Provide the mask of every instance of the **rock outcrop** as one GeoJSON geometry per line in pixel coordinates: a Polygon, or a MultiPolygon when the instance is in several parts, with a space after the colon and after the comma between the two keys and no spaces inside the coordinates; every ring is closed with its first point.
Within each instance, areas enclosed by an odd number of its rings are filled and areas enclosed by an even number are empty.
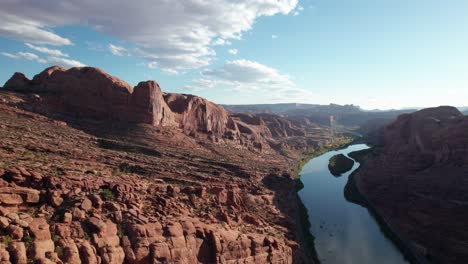
{"type": "Polygon", "coordinates": [[[468,186],[466,179],[468,168],[468,118],[452,107],[439,107],[426,109],[410,114],[401,115],[397,120],[386,127],[384,134],[384,144],[381,150],[377,150],[362,166],[355,178],[359,190],[369,202],[413,249],[436,263],[466,263],[468,259],[468,253],[466,249],[466,243],[468,236],[468,231],[464,226],[468,218],[466,207],[468,200],[466,193],[468,186]]]}
{"type": "Polygon", "coordinates": [[[163,97],[176,118],[176,122],[180,125],[179,126],[185,133],[190,134],[197,132],[203,132],[212,134],[223,135],[229,131],[235,131],[236,128],[232,119],[228,112],[224,108],[198,96],[182,94],[167,93],[163,97]]]}
{"type": "Polygon", "coordinates": [[[145,123],[153,125],[174,125],[174,120],[172,114],[162,97],[162,93],[157,83],[153,81],[141,82],[134,88],[125,82],[104,72],[97,68],[87,67],[66,69],[55,66],[47,69],[37,75],[30,82],[22,73],[17,73],[4,85],[4,89],[42,94],[50,100],[49,105],[53,110],[70,113],[79,118],[86,118],[101,119],[117,121],[121,120],[139,123],[145,123]]]}

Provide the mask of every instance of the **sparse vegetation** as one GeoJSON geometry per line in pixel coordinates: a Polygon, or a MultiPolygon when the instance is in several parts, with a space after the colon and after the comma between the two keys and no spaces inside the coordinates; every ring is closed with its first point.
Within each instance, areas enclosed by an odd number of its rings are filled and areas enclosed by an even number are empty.
{"type": "Polygon", "coordinates": [[[61,239],[60,236],[56,235],[54,235],[53,234],[52,239],[54,242],[55,243],[56,243],[61,239]]]}
{"type": "Polygon", "coordinates": [[[88,241],[92,240],[91,239],[91,236],[85,231],[83,233],[83,238],[88,241]]]}
{"type": "Polygon", "coordinates": [[[55,251],[56,252],[58,257],[61,258],[63,258],[64,254],[64,250],[63,247],[59,246],[56,246],[55,251]]]}
{"type": "Polygon", "coordinates": [[[24,235],[22,241],[24,242],[26,250],[27,249],[31,248],[32,245],[34,240],[33,237],[28,234],[24,235]]]}
{"type": "Polygon", "coordinates": [[[102,189],[99,195],[100,195],[103,200],[106,201],[114,200],[115,198],[115,196],[113,192],[112,191],[112,190],[105,188],[106,189],[102,189]]]}
{"type": "Polygon", "coordinates": [[[11,236],[7,235],[6,235],[2,237],[2,244],[3,244],[7,247],[11,245],[12,241],[12,240],[11,236]]]}

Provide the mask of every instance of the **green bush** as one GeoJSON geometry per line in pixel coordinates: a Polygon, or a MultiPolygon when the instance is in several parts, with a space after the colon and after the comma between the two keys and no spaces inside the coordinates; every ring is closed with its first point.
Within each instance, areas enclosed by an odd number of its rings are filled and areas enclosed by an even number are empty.
{"type": "Polygon", "coordinates": [[[115,196],[113,192],[109,189],[103,189],[100,193],[101,198],[106,201],[113,200],[115,199],[115,196]]]}

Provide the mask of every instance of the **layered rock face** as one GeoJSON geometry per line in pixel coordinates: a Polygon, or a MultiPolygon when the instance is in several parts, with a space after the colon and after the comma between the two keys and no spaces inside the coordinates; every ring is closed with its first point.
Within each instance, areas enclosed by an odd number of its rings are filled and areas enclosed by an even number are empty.
{"type": "Polygon", "coordinates": [[[305,251],[301,250],[302,234],[296,218],[299,214],[294,176],[302,153],[330,142],[329,131],[315,127],[315,136],[305,135],[301,126],[281,117],[270,116],[246,117],[234,116],[215,104],[201,98],[189,95],[163,94],[156,82],[143,82],[133,88],[124,82],[95,68],[75,68],[68,70],[52,66],[29,81],[23,74],[15,74],[5,85],[8,91],[0,90],[0,210],[0,263],[7,263],[245,263],[313,263],[314,259],[305,251]]]}
{"type": "Polygon", "coordinates": [[[54,110],[72,113],[80,118],[88,118],[112,120],[119,120],[156,125],[174,125],[174,118],[163,98],[159,85],[155,81],[142,82],[133,88],[127,83],[96,68],[88,67],[66,69],[55,66],[47,69],[37,75],[30,82],[23,74],[17,73],[4,85],[5,89],[16,91],[39,93],[48,96],[52,99],[54,110]]]}
{"type": "Polygon", "coordinates": [[[361,192],[377,210],[414,249],[436,263],[466,263],[468,259],[468,252],[465,247],[468,240],[468,230],[464,225],[468,219],[468,212],[466,208],[468,197],[466,190],[468,190],[468,118],[452,107],[439,107],[422,110],[411,114],[401,115],[397,120],[385,128],[383,149],[377,152],[376,156],[366,161],[355,178],[357,185],[361,192]]]}
{"type": "Polygon", "coordinates": [[[184,132],[190,134],[198,131],[215,134],[223,135],[230,130],[236,130],[234,123],[228,112],[226,112],[224,108],[205,99],[193,95],[166,93],[164,98],[169,107],[174,114],[177,122],[184,132]]]}
{"type": "Polygon", "coordinates": [[[280,116],[269,114],[231,114],[222,107],[202,98],[192,95],[167,93],[163,93],[157,83],[153,81],[140,82],[136,87],[132,87],[127,83],[96,68],[86,67],[66,69],[55,66],[46,69],[30,80],[21,73],[15,73],[10,80],[5,83],[4,88],[13,91],[32,94],[37,94],[38,102],[35,102],[35,111],[51,116],[63,114],[78,120],[83,118],[116,122],[144,123],[159,127],[174,127],[195,138],[208,138],[218,143],[234,145],[238,147],[267,153],[273,151],[271,145],[278,146],[282,145],[276,140],[291,137],[304,137],[307,133],[300,123],[280,116]]]}

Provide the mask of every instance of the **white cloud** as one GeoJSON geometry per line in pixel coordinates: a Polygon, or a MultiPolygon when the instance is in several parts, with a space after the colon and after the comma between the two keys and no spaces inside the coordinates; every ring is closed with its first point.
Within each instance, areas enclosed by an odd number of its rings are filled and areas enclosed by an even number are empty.
{"type": "Polygon", "coordinates": [[[238,53],[238,49],[230,49],[227,51],[231,54],[236,55],[238,53]]]}
{"type": "Polygon", "coordinates": [[[117,46],[112,44],[109,44],[109,49],[111,52],[113,54],[117,56],[129,56],[130,54],[130,52],[125,48],[121,46],[117,46]]]}
{"type": "MultiPolygon", "coordinates": [[[[58,46],[65,45],[70,45],[73,43],[68,39],[60,36],[47,29],[45,24],[39,20],[30,19],[26,14],[22,16],[10,15],[17,13],[16,8],[19,8],[23,1],[2,1],[0,4],[0,17],[2,17],[2,21],[0,24],[0,36],[12,39],[30,43],[54,45],[58,46]]],[[[28,9],[32,12],[34,10],[28,9]]],[[[27,9],[27,6],[23,7],[27,9]]],[[[18,12],[19,15],[22,12],[18,12]]]]}
{"type": "Polygon", "coordinates": [[[69,55],[62,52],[62,51],[55,49],[51,49],[44,47],[36,46],[29,43],[25,43],[25,45],[31,49],[35,50],[39,52],[54,56],[61,57],[68,57],[69,55]]]}
{"type": "Polygon", "coordinates": [[[251,29],[256,19],[261,16],[272,16],[278,14],[288,14],[296,8],[298,0],[215,0],[211,1],[201,0],[142,0],[137,3],[126,0],[84,0],[80,1],[68,0],[63,0],[59,2],[52,0],[9,0],[0,2],[0,16],[2,20],[0,27],[0,36],[20,40],[28,43],[58,45],[70,45],[71,41],[52,32],[50,28],[72,25],[85,25],[101,32],[135,44],[140,50],[139,54],[149,62],[157,62],[159,68],[177,70],[203,67],[209,65],[215,55],[213,45],[229,44],[231,39],[240,39],[243,33],[251,29]]]}
{"type": "Polygon", "coordinates": [[[234,82],[262,85],[267,85],[271,87],[286,86],[293,86],[293,82],[290,80],[289,76],[281,74],[275,69],[254,61],[239,59],[241,60],[227,61],[221,68],[205,70],[201,73],[205,76],[215,77],[221,79],[234,82]]]}
{"type": "Polygon", "coordinates": [[[60,66],[69,67],[82,67],[86,66],[86,65],[76,60],[69,59],[58,57],[51,56],[46,59],[48,63],[62,65],[60,66]]]}
{"type": "Polygon", "coordinates": [[[148,61],[147,66],[148,68],[153,69],[157,68],[158,65],[157,62],[153,61],[149,62],[148,61]]]}
{"type": "Polygon", "coordinates": [[[188,85],[184,87],[185,90],[194,91],[199,91],[207,89],[216,88],[221,87],[219,86],[229,87],[232,89],[236,84],[230,81],[222,80],[216,80],[212,79],[200,78],[201,79],[197,79],[193,80],[192,84],[188,85]]]}
{"type": "Polygon", "coordinates": [[[320,99],[320,97],[305,89],[298,87],[295,83],[288,75],[280,73],[275,69],[266,65],[251,60],[239,59],[241,60],[227,61],[219,68],[205,70],[201,72],[202,77],[194,80],[191,84],[184,87],[185,90],[196,92],[208,89],[222,89],[237,94],[235,98],[227,99],[232,103],[239,103],[236,98],[253,98],[257,98],[256,102],[272,103],[281,102],[301,102],[305,103],[320,99]]]}
{"type": "Polygon", "coordinates": [[[13,59],[19,59],[34,60],[38,60],[39,58],[39,56],[35,54],[27,52],[19,52],[15,54],[5,52],[1,52],[2,55],[13,59]]]}
{"type": "Polygon", "coordinates": [[[86,65],[76,60],[68,59],[61,57],[54,56],[50,56],[46,58],[42,58],[37,55],[33,53],[25,52],[19,52],[12,54],[14,53],[1,52],[2,55],[13,59],[24,59],[32,61],[36,61],[36,62],[45,64],[58,65],[66,67],[81,67],[86,66],[86,65]]]}
{"type": "Polygon", "coordinates": [[[220,38],[217,39],[212,42],[213,47],[214,46],[218,46],[231,45],[232,43],[230,41],[220,38]]]}
{"type": "Polygon", "coordinates": [[[174,69],[166,68],[161,70],[163,71],[163,73],[170,75],[178,75],[179,73],[180,72],[174,69]]]}
{"type": "Polygon", "coordinates": [[[272,35],[272,37],[271,35],[272,39],[276,39],[280,37],[276,35],[272,35]]]}

